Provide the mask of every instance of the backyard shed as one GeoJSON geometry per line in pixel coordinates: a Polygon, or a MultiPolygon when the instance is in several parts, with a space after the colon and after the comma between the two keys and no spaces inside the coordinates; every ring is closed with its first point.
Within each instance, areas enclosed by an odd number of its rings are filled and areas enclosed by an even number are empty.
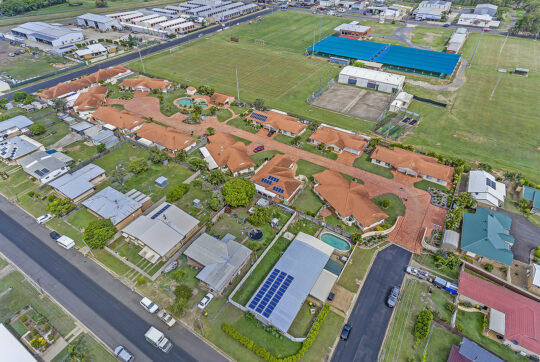
{"type": "Polygon", "coordinates": [[[459,245],[459,233],[455,231],[451,230],[445,230],[441,243],[441,249],[449,251],[455,251],[458,249],[459,245]]]}
{"type": "Polygon", "coordinates": [[[156,185],[160,187],[164,187],[168,185],[168,179],[162,175],[155,180],[156,185]]]}

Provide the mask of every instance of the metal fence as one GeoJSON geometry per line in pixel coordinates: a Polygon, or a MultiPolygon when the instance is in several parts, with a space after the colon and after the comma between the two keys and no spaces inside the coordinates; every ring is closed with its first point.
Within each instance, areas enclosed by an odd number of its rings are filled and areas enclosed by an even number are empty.
{"type": "Polygon", "coordinates": [[[307,97],[307,104],[311,104],[325,92],[337,82],[338,78],[337,76],[334,78],[330,79],[325,87],[321,88],[317,88],[312,94],[307,97]]]}
{"type": "Polygon", "coordinates": [[[31,83],[47,78],[63,73],[82,67],[86,65],[85,63],[78,63],[78,64],[52,72],[42,75],[31,78],[26,79],[15,83],[8,81],[9,85],[10,83],[11,88],[19,87],[26,84],[31,83]]]}

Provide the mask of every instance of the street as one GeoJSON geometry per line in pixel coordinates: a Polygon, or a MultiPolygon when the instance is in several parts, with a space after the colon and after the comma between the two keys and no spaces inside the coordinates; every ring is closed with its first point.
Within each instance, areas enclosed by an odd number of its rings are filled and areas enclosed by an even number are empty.
{"type": "Polygon", "coordinates": [[[392,286],[401,285],[407,266],[411,257],[410,252],[395,245],[391,245],[378,253],[362,288],[360,294],[348,321],[353,326],[348,341],[339,341],[332,359],[336,362],[347,361],[357,361],[368,362],[377,361],[379,352],[383,342],[387,327],[389,324],[393,309],[389,308],[386,304],[387,297],[392,286]]]}
{"type": "Polygon", "coordinates": [[[23,211],[0,196],[0,251],[5,255],[66,309],[78,319],[112,349],[119,345],[123,345],[135,355],[137,361],[225,361],[227,359],[179,323],[169,330],[156,316],[145,312],[139,304],[141,296],[131,290],[98,265],[75,250],[63,250],[48,235],[49,230],[36,223],[34,219],[23,211]],[[145,341],[144,334],[151,325],[159,329],[174,343],[172,349],[167,355],[145,341]]]}

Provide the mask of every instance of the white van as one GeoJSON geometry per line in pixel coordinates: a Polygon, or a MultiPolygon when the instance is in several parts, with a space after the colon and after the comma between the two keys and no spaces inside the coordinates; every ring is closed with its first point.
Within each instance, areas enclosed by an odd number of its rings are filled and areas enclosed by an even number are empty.
{"type": "Polygon", "coordinates": [[[66,236],[62,235],[61,237],[57,239],[57,243],[62,247],[68,250],[73,248],[75,245],[75,241],[70,238],[66,236]]]}

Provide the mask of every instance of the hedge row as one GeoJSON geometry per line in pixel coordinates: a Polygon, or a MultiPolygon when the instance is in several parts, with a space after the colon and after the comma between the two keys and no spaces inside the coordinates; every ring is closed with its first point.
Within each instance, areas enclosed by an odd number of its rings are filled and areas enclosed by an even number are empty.
{"type": "Polygon", "coordinates": [[[308,336],[304,341],[301,348],[296,354],[283,358],[277,358],[264,348],[257,345],[250,338],[245,336],[230,325],[224,323],[222,326],[222,330],[238,342],[264,360],[271,362],[296,362],[302,358],[311,346],[318,334],[320,328],[330,309],[328,305],[325,305],[319,314],[315,323],[314,323],[308,336]]]}
{"type": "Polygon", "coordinates": [[[427,337],[430,329],[433,318],[433,314],[428,310],[424,309],[419,314],[415,325],[414,332],[415,336],[418,341],[427,337]]]}

